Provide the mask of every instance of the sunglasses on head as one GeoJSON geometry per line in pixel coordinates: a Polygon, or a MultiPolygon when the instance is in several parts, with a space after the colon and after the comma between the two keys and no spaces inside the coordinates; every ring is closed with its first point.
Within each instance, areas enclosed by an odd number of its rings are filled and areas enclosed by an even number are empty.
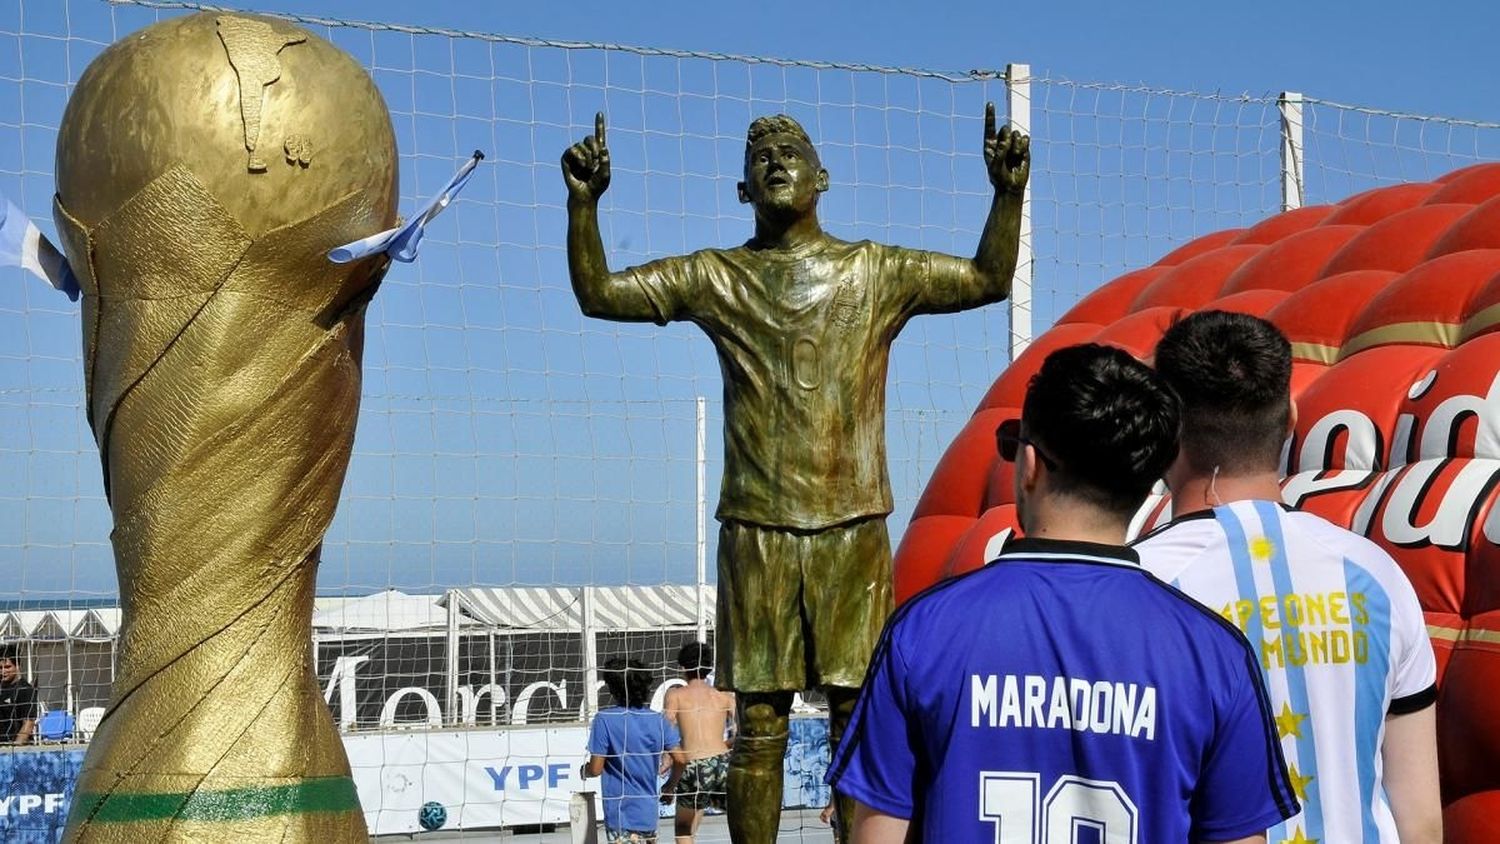
{"type": "Polygon", "coordinates": [[[997,448],[1002,459],[1014,463],[1021,446],[1030,445],[1045,466],[1050,470],[1056,471],[1057,463],[1050,457],[1031,439],[1021,433],[1021,421],[1017,419],[1008,419],[1001,422],[996,429],[997,448]]]}

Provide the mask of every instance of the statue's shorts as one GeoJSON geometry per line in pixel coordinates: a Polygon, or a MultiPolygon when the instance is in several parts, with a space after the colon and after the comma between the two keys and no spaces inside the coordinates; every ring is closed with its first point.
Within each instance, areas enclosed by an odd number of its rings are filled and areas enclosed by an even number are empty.
{"type": "Polygon", "coordinates": [[[878,516],[818,530],[773,528],[728,521],[721,526],[718,551],[717,638],[716,686],[741,692],[797,691],[822,686],[859,687],[893,603],[890,541],[883,516],[878,516]]]}

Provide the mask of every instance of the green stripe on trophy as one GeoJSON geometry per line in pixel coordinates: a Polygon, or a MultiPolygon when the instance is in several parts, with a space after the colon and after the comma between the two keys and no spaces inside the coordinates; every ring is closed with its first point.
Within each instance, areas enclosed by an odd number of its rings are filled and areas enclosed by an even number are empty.
{"type": "Polygon", "coordinates": [[[354,783],[350,777],[324,777],[283,785],[181,793],[82,793],[75,798],[72,811],[92,823],[125,823],[174,819],[190,821],[231,821],[283,815],[356,811],[360,808],[354,783]]]}

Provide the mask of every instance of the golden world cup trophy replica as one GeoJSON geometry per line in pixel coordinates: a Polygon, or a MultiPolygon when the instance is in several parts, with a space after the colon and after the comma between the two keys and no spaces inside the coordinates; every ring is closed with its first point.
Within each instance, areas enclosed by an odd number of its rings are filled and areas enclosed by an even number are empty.
{"type": "Polygon", "coordinates": [[[339,48],[282,20],[206,12],[157,23],[109,47],[82,75],[64,114],[58,137],[55,218],[68,260],[81,285],[87,413],[102,459],[124,619],[119,669],[108,713],[89,746],[66,829],[67,841],[212,841],[355,842],[368,838],[343,744],[320,693],[310,653],[310,624],[321,541],[333,515],[351,452],[359,400],[365,307],[390,261],[383,252],[334,265],[329,250],[396,224],[397,156],[388,110],[368,74],[339,48]]]}

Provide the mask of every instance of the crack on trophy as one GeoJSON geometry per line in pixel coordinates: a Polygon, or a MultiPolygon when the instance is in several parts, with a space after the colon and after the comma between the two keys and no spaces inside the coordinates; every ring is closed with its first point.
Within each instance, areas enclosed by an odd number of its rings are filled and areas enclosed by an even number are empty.
{"type": "MultiPolygon", "coordinates": [[[[251,172],[265,172],[268,164],[256,154],[260,128],[265,89],[280,80],[283,70],[278,55],[286,47],[307,42],[305,35],[278,31],[278,27],[265,21],[237,16],[222,16],[215,19],[217,32],[238,79],[245,147],[248,152],[247,169],[251,172]]],[[[287,147],[289,162],[295,158],[287,147]]]]}

